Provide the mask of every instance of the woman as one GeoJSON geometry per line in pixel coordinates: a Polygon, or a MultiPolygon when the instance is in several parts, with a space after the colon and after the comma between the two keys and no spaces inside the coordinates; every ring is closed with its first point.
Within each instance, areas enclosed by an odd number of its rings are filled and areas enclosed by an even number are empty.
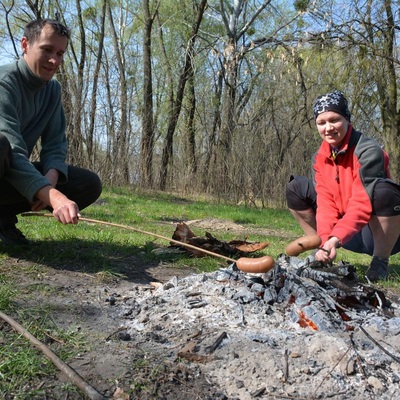
{"type": "Polygon", "coordinates": [[[313,161],[314,184],[305,177],[292,177],[287,188],[287,202],[290,210],[306,234],[318,234],[322,240],[322,249],[315,253],[316,260],[326,263],[333,261],[340,247],[356,252],[373,255],[367,274],[368,280],[375,282],[388,277],[388,263],[390,255],[400,252],[400,187],[390,180],[388,156],[374,140],[355,130],[350,122],[351,118],[347,100],[341,92],[333,91],[317,98],[313,108],[316,124],[322,143],[313,161]]]}

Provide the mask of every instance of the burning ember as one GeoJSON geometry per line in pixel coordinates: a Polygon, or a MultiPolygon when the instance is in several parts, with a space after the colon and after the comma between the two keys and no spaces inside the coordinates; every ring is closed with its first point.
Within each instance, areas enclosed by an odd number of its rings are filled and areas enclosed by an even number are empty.
{"type": "Polygon", "coordinates": [[[273,270],[265,274],[244,274],[233,264],[214,273],[193,275],[180,280],[176,278],[164,284],[136,288],[132,300],[125,303],[122,316],[130,322],[125,324],[130,335],[142,335],[144,347],[151,339],[164,348],[168,358],[199,364],[202,370],[213,382],[227,393],[227,399],[280,398],[335,398],[339,399],[370,398],[390,399],[399,398],[400,382],[399,344],[400,324],[397,305],[388,301],[383,292],[358,282],[353,266],[343,262],[333,268],[323,267],[310,256],[305,259],[280,255],[273,270]]]}

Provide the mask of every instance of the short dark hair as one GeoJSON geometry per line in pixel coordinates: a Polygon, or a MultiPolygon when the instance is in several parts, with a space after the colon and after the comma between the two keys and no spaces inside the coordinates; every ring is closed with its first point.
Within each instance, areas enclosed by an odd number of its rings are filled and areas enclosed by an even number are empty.
{"type": "Polygon", "coordinates": [[[24,36],[27,38],[29,42],[33,43],[37,40],[41,33],[45,25],[51,25],[54,30],[57,34],[61,36],[65,36],[69,41],[70,37],[70,30],[65,26],[58,21],[53,19],[47,19],[37,19],[26,24],[24,31],[24,36]]]}

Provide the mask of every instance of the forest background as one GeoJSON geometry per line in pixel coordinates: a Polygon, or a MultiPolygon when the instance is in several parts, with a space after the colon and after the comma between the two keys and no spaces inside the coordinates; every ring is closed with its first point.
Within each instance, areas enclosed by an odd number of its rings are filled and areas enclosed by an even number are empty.
{"type": "Polygon", "coordinates": [[[313,119],[312,106],[317,95],[336,89],[343,91],[349,102],[355,128],[376,139],[390,155],[392,178],[399,182],[400,166],[400,113],[398,101],[399,65],[400,0],[341,1],[307,0],[100,0],[72,1],[60,0],[0,1],[0,45],[1,63],[10,62],[20,56],[20,41],[25,23],[37,17],[58,18],[72,30],[72,39],[57,79],[62,83],[69,144],[69,162],[92,169],[100,175],[104,183],[111,186],[125,185],[191,195],[206,194],[223,201],[268,207],[280,207],[285,205],[285,187],[291,174],[310,174],[311,159],[320,142],[313,119]]]}

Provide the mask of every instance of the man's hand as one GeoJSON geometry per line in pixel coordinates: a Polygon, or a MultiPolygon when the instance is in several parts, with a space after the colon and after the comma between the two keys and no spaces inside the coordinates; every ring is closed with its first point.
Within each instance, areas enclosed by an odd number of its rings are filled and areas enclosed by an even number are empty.
{"type": "Polygon", "coordinates": [[[56,219],[60,222],[64,224],[77,224],[80,216],[78,207],[76,203],[66,198],[66,201],[62,201],[59,207],[53,209],[53,214],[56,219]]]}
{"type": "Polygon", "coordinates": [[[332,261],[336,258],[337,252],[337,248],[341,247],[340,246],[340,240],[336,237],[332,237],[328,240],[327,240],[320,250],[315,254],[315,259],[324,263],[328,263],[332,261]]]}
{"type": "Polygon", "coordinates": [[[79,211],[78,205],[74,202],[66,197],[63,193],[51,186],[47,185],[39,190],[36,194],[36,197],[38,200],[33,206],[39,207],[38,202],[46,205],[42,209],[48,206],[53,207],[53,214],[56,219],[60,222],[64,224],[77,224],[80,216],[79,211]]]}

